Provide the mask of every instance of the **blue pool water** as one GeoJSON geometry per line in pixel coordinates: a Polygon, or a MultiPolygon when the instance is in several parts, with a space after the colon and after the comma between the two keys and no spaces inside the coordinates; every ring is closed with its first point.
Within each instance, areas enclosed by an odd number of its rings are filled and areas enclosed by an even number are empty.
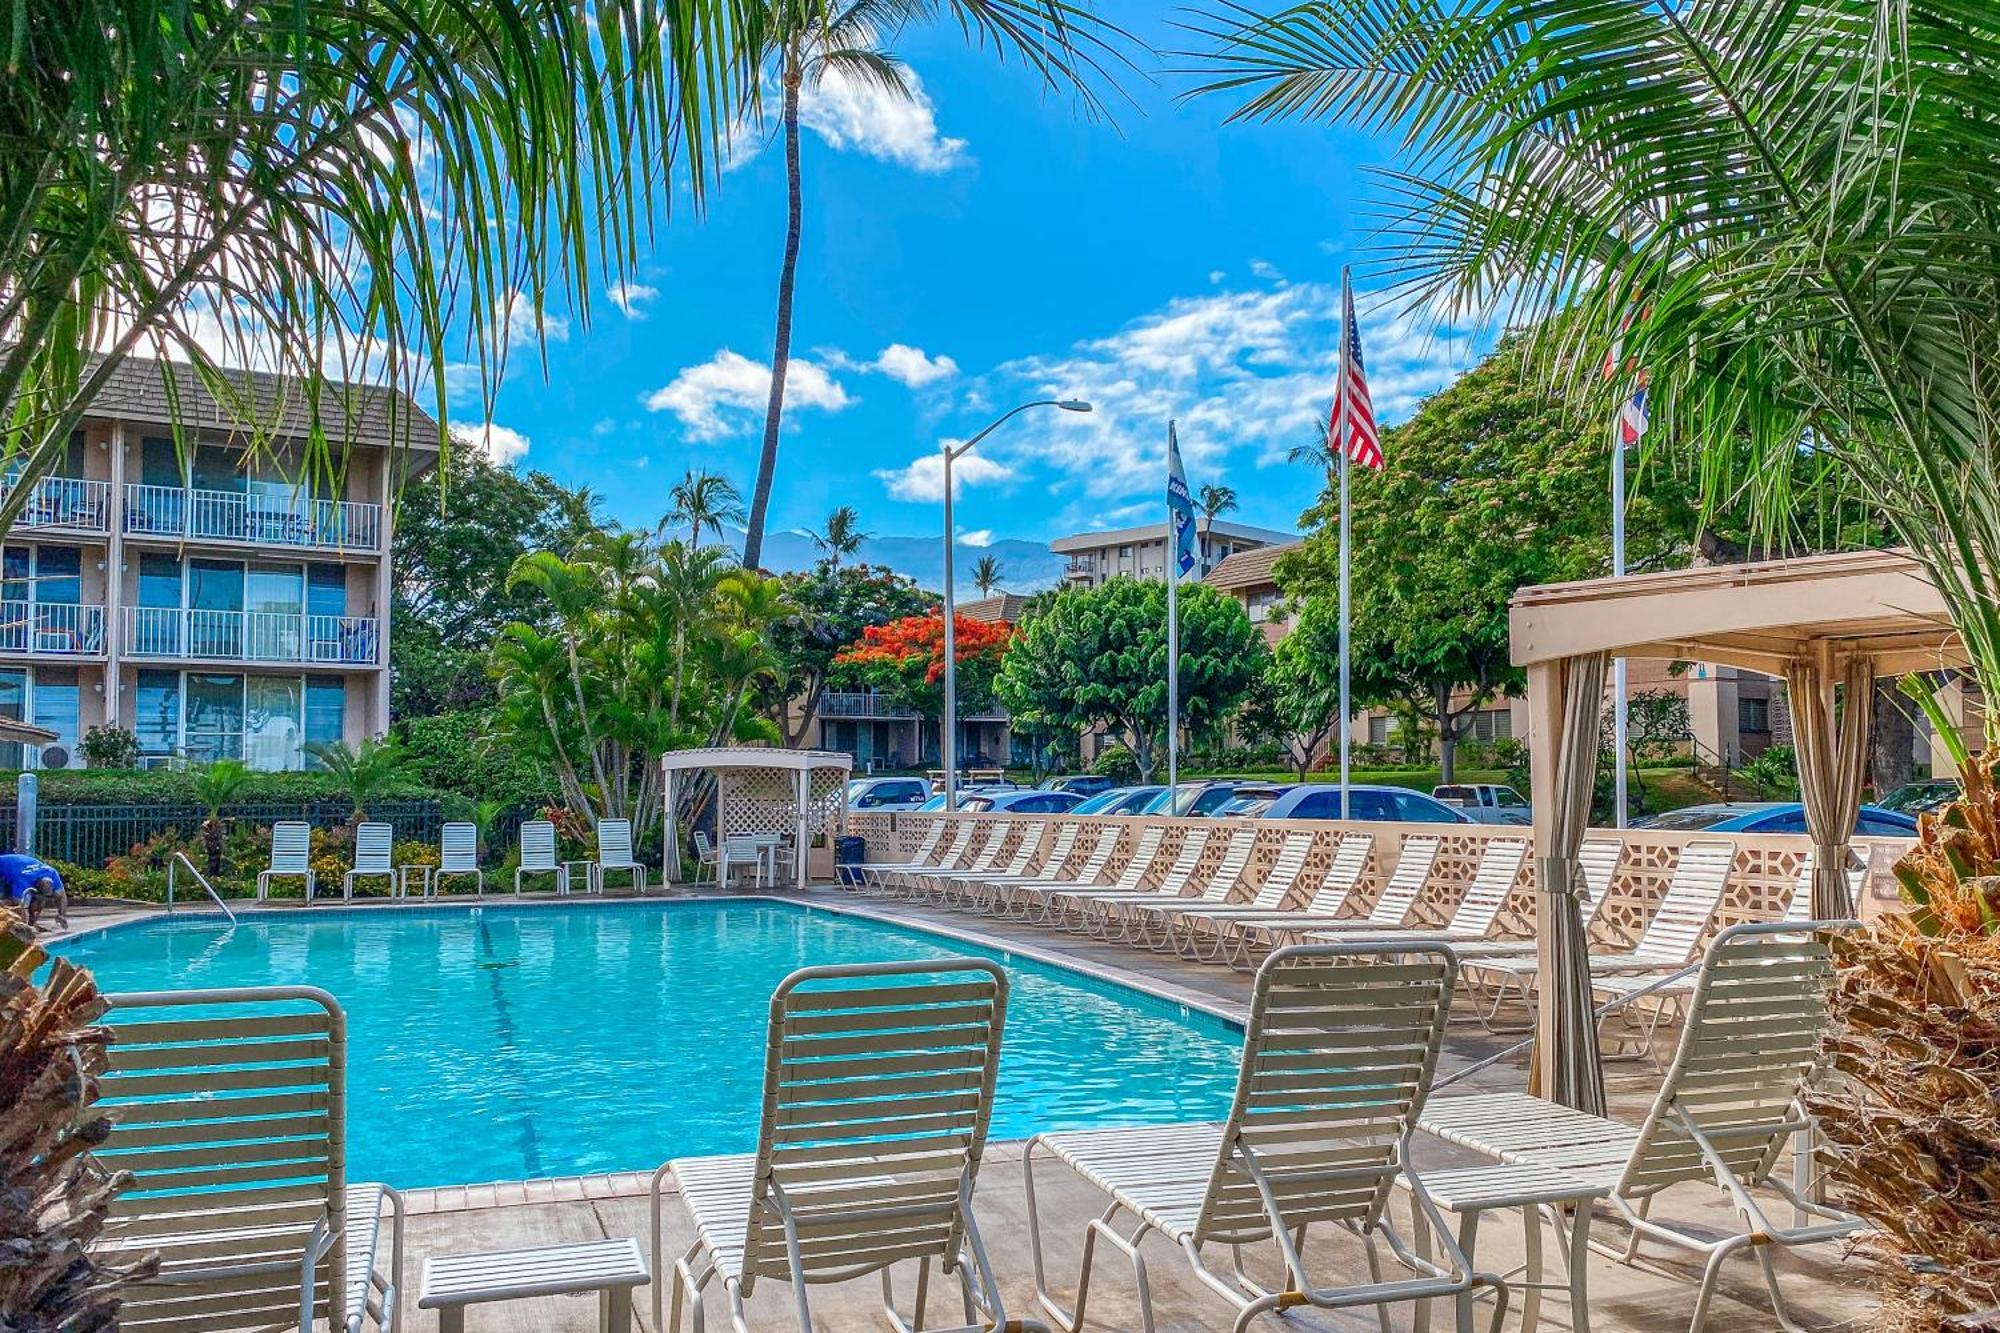
{"type": "Polygon", "coordinates": [[[349,1176],[409,1187],[650,1169],[673,1156],[753,1149],[769,997],[784,976],[803,965],[981,954],[1004,961],[1012,982],[993,1137],[1018,1138],[1040,1130],[1223,1117],[1233,1085],[1240,1033],[1220,1019],[1070,971],[971,947],[942,936],[769,900],[289,913],[247,916],[230,932],[212,918],[149,921],[78,938],[55,951],[94,971],[104,991],[308,984],[333,992],[349,1017],[349,1176]]]}

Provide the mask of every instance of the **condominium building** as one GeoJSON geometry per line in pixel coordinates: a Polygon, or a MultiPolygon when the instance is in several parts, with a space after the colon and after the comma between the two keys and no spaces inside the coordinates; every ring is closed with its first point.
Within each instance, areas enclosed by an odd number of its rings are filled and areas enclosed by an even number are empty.
{"type": "MultiPolygon", "coordinates": [[[[1152,525],[1077,533],[1054,540],[1050,551],[1070,558],[1064,577],[1067,583],[1093,587],[1119,576],[1164,580],[1169,526],[1164,521],[1152,525]]],[[[1200,578],[1234,553],[1297,541],[1295,534],[1217,519],[1197,518],[1198,564],[1192,576],[1200,578]]]]}
{"type": "MultiPolygon", "coordinates": [[[[132,730],[147,764],[231,757],[263,770],[307,767],[312,742],[357,743],[388,725],[391,504],[396,485],[435,466],[437,425],[403,395],[370,386],[327,386],[314,405],[299,383],[274,375],[240,374],[223,402],[189,366],[134,359],[120,367],[95,399],[55,473],[37,481],[0,548],[0,713],[55,731],[58,743],[38,752],[0,745],[0,767],[75,766],[82,732],[102,723],[132,730]],[[305,443],[318,434],[331,458],[309,467],[305,443]]],[[[0,494],[20,486],[18,471],[0,479],[0,494]]]]}

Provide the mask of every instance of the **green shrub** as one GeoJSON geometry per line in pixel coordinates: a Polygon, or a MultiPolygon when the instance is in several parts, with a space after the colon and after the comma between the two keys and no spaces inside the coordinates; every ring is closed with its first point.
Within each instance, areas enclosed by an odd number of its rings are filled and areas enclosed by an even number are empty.
{"type": "Polygon", "coordinates": [[[472,801],[495,800],[505,804],[552,799],[557,789],[553,774],[544,763],[522,756],[515,747],[492,745],[488,739],[489,713],[485,710],[468,710],[404,719],[396,724],[395,733],[402,750],[405,775],[443,791],[460,793],[472,801]]]}
{"type": "MultiPolygon", "coordinates": [[[[40,772],[38,786],[41,804],[118,805],[199,805],[196,792],[201,770],[123,770],[67,769],[40,772]]],[[[269,802],[301,802],[318,799],[345,799],[346,787],[329,774],[318,772],[254,772],[232,800],[242,803],[269,802]]],[[[404,774],[391,783],[382,795],[389,798],[437,799],[441,793],[404,774]]],[[[0,772],[0,782],[11,786],[15,774],[0,772]]]]}
{"type": "Polygon", "coordinates": [[[1090,772],[1112,778],[1115,785],[1135,785],[1139,779],[1138,763],[1131,751],[1122,746],[1111,746],[1103,750],[1092,763],[1090,772]]]}
{"type": "Polygon", "coordinates": [[[81,755],[89,769],[129,770],[136,768],[139,760],[139,740],[132,731],[118,726],[97,725],[86,729],[79,747],[81,755]]]}

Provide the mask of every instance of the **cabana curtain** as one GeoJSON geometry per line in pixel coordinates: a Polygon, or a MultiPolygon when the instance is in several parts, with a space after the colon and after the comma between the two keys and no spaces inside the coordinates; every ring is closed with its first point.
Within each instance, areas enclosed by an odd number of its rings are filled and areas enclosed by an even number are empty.
{"type": "Polygon", "coordinates": [[[1552,1086],[1539,1090],[1544,1097],[1592,1114],[1603,1116],[1606,1106],[1589,968],[1588,945],[1577,891],[1583,880],[1578,858],[1590,817],[1600,743],[1600,717],[1608,657],[1601,653],[1569,658],[1562,663],[1560,690],[1563,703],[1563,724],[1558,748],[1554,808],[1548,812],[1551,832],[1547,854],[1538,859],[1538,927],[1549,935],[1554,970],[1546,974],[1545,1004],[1552,1005],[1556,1019],[1552,1086]]]}
{"type": "Polygon", "coordinates": [[[1793,661],[1786,672],[1801,792],[1808,831],[1815,849],[1811,912],[1816,920],[1839,920],[1851,917],[1856,909],[1846,876],[1849,842],[1858,814],[1866,766],[1874,694],[1875,662],[1868,656],[1849,657],[1841,682],[1843,697],[1836,715],[1831,681],[1815,661],[1793,661]]]}

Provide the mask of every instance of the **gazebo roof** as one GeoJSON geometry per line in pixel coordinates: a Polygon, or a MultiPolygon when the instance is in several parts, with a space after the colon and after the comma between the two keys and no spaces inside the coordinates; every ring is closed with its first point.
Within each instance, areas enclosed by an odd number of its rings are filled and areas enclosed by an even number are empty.
{"type": "Polygon", "coordinates": [[[1936,589],[1906,550],[1872,550],[1536,586],[1518,591],[1512,602],[1510,632],[1513,663],[1521,667],[1599,651],[1625,657],[1705,661],[1780,675],[1789,661],[1810,657],[1836,669],[1856,653],[1873,657],[1880,675],[1964,665],[1965,655],[1936,589]]]}
{"type": "Polygon", "coordinates": [[[668,752],[661,758],[664,771],[692,769],[744,769],[798,771],[813,771],[831,767],[851,772],[853,757],[846,752],[790,749],[771,747],[719,747],[692,749],[668,752]]]}

